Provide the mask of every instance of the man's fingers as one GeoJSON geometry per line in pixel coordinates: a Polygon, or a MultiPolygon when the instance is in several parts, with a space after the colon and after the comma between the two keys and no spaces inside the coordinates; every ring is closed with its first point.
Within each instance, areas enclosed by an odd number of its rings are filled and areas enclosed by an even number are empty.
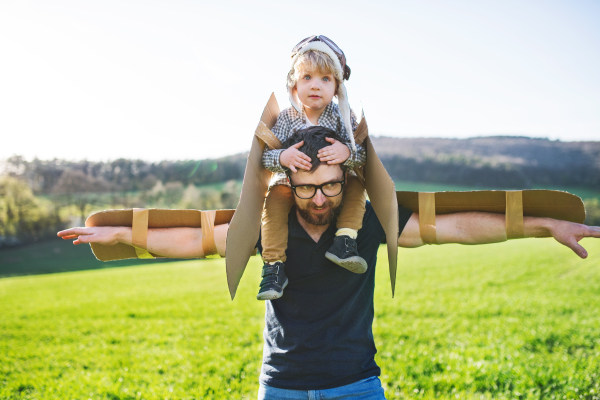
{"type": "Polygon", "coordinates": [[[76,235],[74,236],[80,235],[87,234],[86,229],[87,228],[81,227],[74,227],[76,228],[65,229],[67,230],[59,231],[57,234],[58,237],[62,237],[70,235],[76,235]]]}
{"type": "Polygon", "coordinates": [[[600,238],[600,227],[598,227],[590,226],[589,228],[588,226],[588,231],[586,235],[586,237],[600,238]]]}
{"type": "Polygon", "coordinates": [[[569,242],[568,241],[567,246],[570,248],[581,258],[583,259],[587,258],[588,254],[584,247],[580,245],[577,241],[573,240],[569,242]]]}
{"type": "Polygon", "coordinates": [[[326,136],[325,140],[331,143],[335,143],[337,140],[333,138],[327,137],[326,136]]]}
{"type": "Polygon", "coordinates": [[[292,146],[293,147],[297,149],[299,149],[304,143],[304,141],[302,141],[292,146]]]}
{"type": "Polygon", "coordinates": [[[329,164],[337,164],[341,163],[341,160],[339,159],[335,159],[330,161],[326,162],[329,164]]]}
{"type": "Polygon", "coordinates": [[[290,164],[290,167],[289,167],[292,172],[297,172],[297,171],[293,164],[290,164]]]}

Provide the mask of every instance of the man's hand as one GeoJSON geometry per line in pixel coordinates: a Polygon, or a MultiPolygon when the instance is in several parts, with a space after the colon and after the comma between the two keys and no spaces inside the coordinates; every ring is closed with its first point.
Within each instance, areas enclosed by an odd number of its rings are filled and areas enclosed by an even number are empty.
{"type": "Polygon", "coordinates": [[[287,149],[280,154],[280,164],[288,168],[293,172],[297,172],[297,168],[303,169],[308,171],[312,168],[310,156],[309,157],[298,149],[305,143],[302,141],[287,149]]]}
{"type": "MultiPolygon", "coordinates": [[[[438,244],[454,243],[472,245],[502,242],[507,240],[505,220],[505,214],[478,212],[462,212],[436,216],[436,238],[438,244]]],[[[588,253],[578,242],[583,238],[589,237],[594,238],[600,238],[600,227],[587,226],[582,224],[548,218],[532,217],[525,216],[524,221],[524,231],[525,237],[552,237],[560,243],[570,248],[581,258],[587,258],[588,253]]],[[[398,240],[398,246],[408,248],[419,247],[425,244],[420,236],[419,217],[415,212],[407,223],[398,240]]]]}
{"type": "Polygon", "coordinates": [[[555,240],[571,249],[580,257],[584,259],[587,258],[588,254],[586,250],[578,243],[581,239],[587,237],[600,238],[600,227],[590,226],[569,222],[567,221],[553,220],[549,227],[550,232],[555,240]]]}
{"type": "Polygon", "coordinates": [[[321,162],[327,162],[327,164],[339,164],[345,162],[349,157],[351,153],[348,146],[332,138],[326,138],[326,142],[327,141],[333,144],[323,148],[319,150],[317,155],[321,162]]]}
{"type": "Polygon", "coordinates": [[[106,245],[113,245],[118,244],[124,227],[77,227],[61,231],[56,234],[64,240],[76,239],[72,243],[76,245],[84,243],[96,243],[106,245]]]}
{"type": "MultiPolygon", "coordinates": [[[[147,247],[148,252],[170,258],[201,258],[214,253],[204,254],[202,242],[202,228],[176,227],[172,228],[148,228],[147,247]]],[[[75,245],[83,243],[95,243],[105,245],[115,245],[119,243],[132,245],[132,228],[121,226],[114,227],[106,226],[104,227],[84,227],[72,228],[59,232],[58,236],[66,240],[72,240],[75,245]]],[[[227,232],[230,224],[221,224],[214,227],[214,237],[217,253],[225,257],[227,232]]]]}

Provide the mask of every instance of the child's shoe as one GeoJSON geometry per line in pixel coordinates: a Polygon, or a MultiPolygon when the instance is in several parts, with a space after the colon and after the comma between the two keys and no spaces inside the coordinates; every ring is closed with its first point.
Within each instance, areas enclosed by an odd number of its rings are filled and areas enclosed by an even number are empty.
{"type": "Polygon", "coordinates": [[[351,238],[350,236],[343,235],[334,237],[334,243],[325,255],[327,259],[344,268],[354,273],[361,274],[367,271],[368,266],[366,262],[358,253],[356,240],[351,238]]]}
{"type": "Polygon", "coordinates": [[[288,284],[288,279],[285,274],[285,263],[278,261],[273,264],[265,263],[262,270],[262,279],[259,292],[257,296],[257,300],[272,300],[280,298],[283,294],[283,290],[288,284]]]}

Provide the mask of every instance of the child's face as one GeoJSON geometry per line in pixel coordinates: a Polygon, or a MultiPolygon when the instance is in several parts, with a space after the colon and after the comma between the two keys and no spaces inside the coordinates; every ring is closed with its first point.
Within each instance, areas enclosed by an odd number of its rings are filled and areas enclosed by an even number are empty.
{"type": "Polygon", "coordinates": [[[296,84],[296,88],[299,101],[306,107],[316,111],[322,111],[331,102],[336,91],[336,81],[333,74],[327,72],[315,70],[309,72],[302,69],[299,78],[296,84]]]}

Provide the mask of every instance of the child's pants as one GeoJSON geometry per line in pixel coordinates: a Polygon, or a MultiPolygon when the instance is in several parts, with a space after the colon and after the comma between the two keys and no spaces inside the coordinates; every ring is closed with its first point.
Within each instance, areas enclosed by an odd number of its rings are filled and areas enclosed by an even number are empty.
{"type": "MultiPolygon", "coordinates": [[[[288,240],[288,215],[294,203],[292,190],[289,186],[279,185],[272,187],[267,194],[262,215],[262,258],[264,262],[286,261],[286,252],[288,240]]],[[[349,228],[357,231],[361,229],[366,205],[366,195],[364,186],[356,176],[348,175],[344,191],[344,203],[336,224],[337,229],[349,228]]]]}

